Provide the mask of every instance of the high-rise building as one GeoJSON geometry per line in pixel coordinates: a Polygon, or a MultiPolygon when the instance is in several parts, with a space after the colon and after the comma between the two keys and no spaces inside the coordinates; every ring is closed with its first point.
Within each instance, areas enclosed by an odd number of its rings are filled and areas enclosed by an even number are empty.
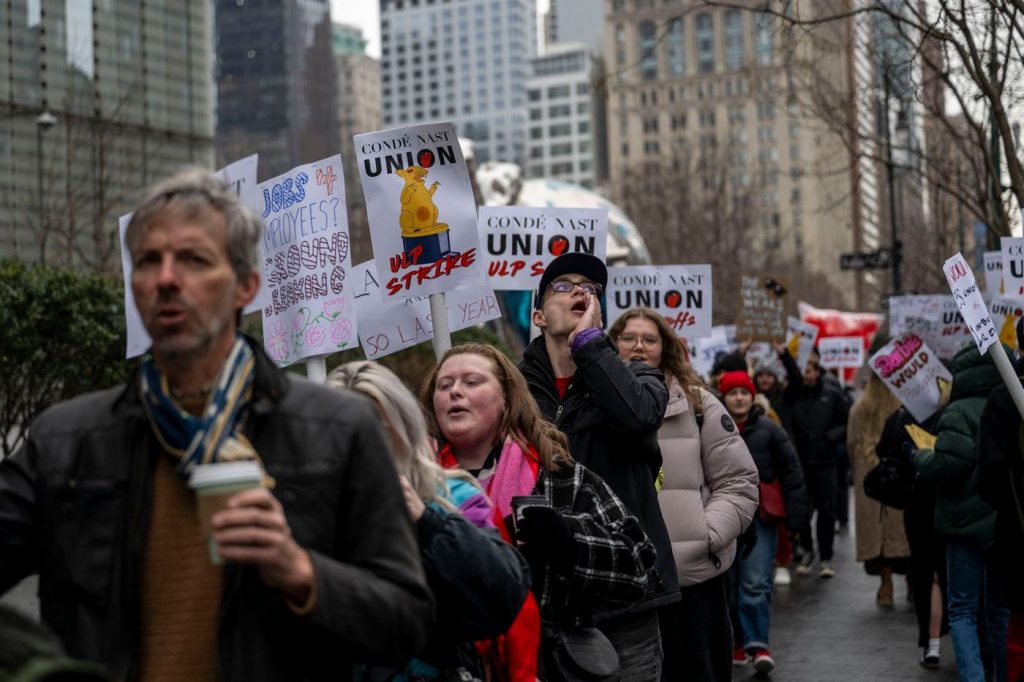
{"type": "Polygon", "coordinates": [[[828,129],[804,105],[809,93],[798,72],[801,65],[812,64],[840,90],[848,84],[848,55],[823,49],[819,40],[803,40],[751,0],[748,9],[709,6],[695,0],[606,0],[605,62],[608,75],[608,160],[613,195],[645,231],[653,253],[667,253],[658,242],[675,243],[682,254],[721,266],[720,275],[732,278],[742,255],[746,266],[791,273],[796,286],[813,290],[821,303],[853,306],[858,304],[847,273],[838,273],[839,254],[854,249],[854,215],[850,192],[851,156],[839,132],[828,129]],[[654,202],[642,215],[637,207],[647,196],[654,202]]]}
{"type": "Polygon", "coordinates": [[[356,155],[353,146],[353,135],[381,129],[380,62],[366,53],[366,42],[359,28],[336,23],[334,27],[334,46],[338,84],[337,108],[339,120],[339,135],[346,182],[346,193],[350,204],[363,204],[359,177],[355,162],[356,155]]]}
{"type": "Polygon", "coordinates": [[[157,0],[150,2],[70,0],[58,3],[35,0],[7,1],[0,23],[0,174],[0,256],[63,266],[111,272],[121,268],[116,218],[132,209],[148,184],[187,164],[213,164],[212,43],[209,4],[200,0],[157,0]]]}
{"type": "Polygon", "coordinates": [[[594,64],[586,44],[551,44],[544,55],[534,58],[531,63],[532,72],[527,91],[529,125],[528,130],[526,175],[530,178],[549,177],[594,189],[597,177],[596,172],[593,114],[595,106],[592,87],[594,64]]]}
{"type": "Polygon", "coordinates": [[[340,147],[337,108],[337,79],[332,45],[333,33],[328,0],[263,0],[259,2],[240,0],[215,0],[217,105],[216,146],[218,164],[225,164],[253,153],[259,153],[259,176],[261,180],[276,176],[299,164],[312,162],[338,152],[340,147]]]}
{"type": "Polygon", "coordinates": [[[478,163],[493,159],[524,163],[526,155],[526,93],[530,59],[536,54],[536,21],[534,0],[381,0],[382,55],[381,59],[382,115],[384,128],[429,122],[452,121],[459,135],[474,140],[478,163]]]}
{"type": "Polygon", "coordinates": [[[557,43],[583,43],[592,54],[601,54],[605,20],[604,11],[604,3],[593,0],[550,0],[549,10],[546,17],[545,34],[548,46],[557,43]]]}

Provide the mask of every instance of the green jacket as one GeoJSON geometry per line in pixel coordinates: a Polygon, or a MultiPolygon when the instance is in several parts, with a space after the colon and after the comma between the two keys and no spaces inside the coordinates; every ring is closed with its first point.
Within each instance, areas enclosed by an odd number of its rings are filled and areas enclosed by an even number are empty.
{"type": "Polygon", "coordinates": [[[919,449],[913,457],[913,463],[922,478],[936,484],[935,528],[938,533],[989,548],[993,544],[995,511],[977,495],[974,474],[980,418],[990,391],[1003,382],[989,354],[982,356],[972,344],[956,354],[952,361],[953,384],[949,403],[940,416],[937,427],[935,449],[919,449]]]}

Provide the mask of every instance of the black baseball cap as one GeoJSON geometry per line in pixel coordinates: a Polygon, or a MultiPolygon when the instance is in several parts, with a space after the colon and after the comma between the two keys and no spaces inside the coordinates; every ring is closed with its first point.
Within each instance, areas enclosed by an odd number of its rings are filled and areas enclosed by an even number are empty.
{"type": "Polygon", "coordinates": [[[540,309],[544,294],[551,282],[561,276],[569,274],[579,274],[604,288],[607,284],[608,273],[604,262],[595,256],[584,253],[571,252],[556,257],[548,266],[543,273],[539,284],[535,301],[535,308],[540,309]]]}

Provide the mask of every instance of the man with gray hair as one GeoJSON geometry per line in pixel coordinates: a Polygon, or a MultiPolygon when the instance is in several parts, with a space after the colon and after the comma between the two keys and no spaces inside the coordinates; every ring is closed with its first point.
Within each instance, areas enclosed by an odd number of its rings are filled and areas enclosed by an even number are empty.
{"type": "Polygon", "coordinates": [[[207,171],[189,170],[156,185],[136,211],[125,234],[132,262],[131,289],[153,347],[126,386],[91,394],[51,407],[31,424],[25,446],[0,465],[0,594],[29,574],[38,572],[42,619],[60,637],[70,656],[102,663],[120,680],[343,680],[357,662],[399,666],[425,643],[433,607],[399,484],[371,403],[355,394],[332,391],[276,369],[258,345],[237,331],[242,310],[258,293],[260,222],[224,184],[207,171]],[[196,498],[185,482],[197,464],[249,459],[261,466],[266,487],[235,493],[210,522],[209,547],[197,521],[196,498]],[[213,549],[224,564],[210,562],[213,549]]]}

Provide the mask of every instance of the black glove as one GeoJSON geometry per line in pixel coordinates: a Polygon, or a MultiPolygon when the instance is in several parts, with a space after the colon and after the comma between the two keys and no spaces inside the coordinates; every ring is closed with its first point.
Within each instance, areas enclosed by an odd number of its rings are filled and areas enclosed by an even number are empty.
{"type": "Polygon", "coordinates": [[[568,520],[556,510],[550,507],[530,506],[522,510],[522,518],[517,523],[516,539],[523,544],[522,550],[526,553],[540,552],[553,563],[565,566],[571,565],[575,558],[575,548],[572,528],[568,520]]]}
{"type": "Polygon", "coordinates": [[[751,522],[742,534],[738,537],[738,549],[741,559],[747,559],[750,555],[757,543],[757,533],[755,523],[751,522]]]}

